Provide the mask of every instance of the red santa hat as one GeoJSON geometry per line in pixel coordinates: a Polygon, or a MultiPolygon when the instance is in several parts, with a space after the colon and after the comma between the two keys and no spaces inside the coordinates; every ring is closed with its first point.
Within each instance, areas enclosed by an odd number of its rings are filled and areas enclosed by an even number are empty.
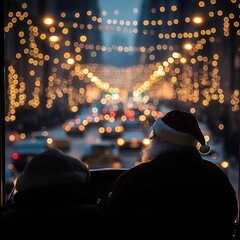
{"type": "Polygon", "coordinates": [[[210,149],[210,146],[206,144],[204,136],[199,126],[198,122],[196,118],[193,114],[180,110],[172,110],[164,115],[164,117],[160,118],[153,124],[152,129],[154,134],[158,137],[170,143],[186,147],[190,147],[195,148],[197,145],[197,141],[202,145],[199,149],[200,153],[205,154],[209,153],[210,149]]]}

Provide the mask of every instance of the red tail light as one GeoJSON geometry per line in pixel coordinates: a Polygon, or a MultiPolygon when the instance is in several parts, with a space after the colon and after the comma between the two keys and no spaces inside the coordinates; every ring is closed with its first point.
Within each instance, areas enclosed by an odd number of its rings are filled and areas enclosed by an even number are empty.
{"type": "Polygon", "coordinates": [[[120,162],[120,160],[118,156],[114,156],[114,161],[116,162],[120,162]]]}
{"type": "Polygon", "coordinates": [[[16,139],[15,135],[11,134],[10,136],[9,134],[9,140],[10,142],[14,142],[16,139]]]}
{"type": "Polygon", "coordinates": [[[15,153],[12,154],[12,159],[14,160],[18,160],[19,158],[19,154],[15,153]]]}

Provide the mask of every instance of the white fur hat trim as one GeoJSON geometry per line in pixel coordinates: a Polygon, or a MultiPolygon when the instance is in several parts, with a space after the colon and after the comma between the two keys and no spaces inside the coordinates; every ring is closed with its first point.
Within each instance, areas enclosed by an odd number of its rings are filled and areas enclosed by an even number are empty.
{"type": "Polygon", "coordinates": [[[195,148],[197,144],[197,141],[193,135],[178,131],[170,127],[163,122],[161,118],[158,118],[156,122],[153,124],[152,129],[158,138],[165,140],[167,142],[181,146],[195,148]]]}

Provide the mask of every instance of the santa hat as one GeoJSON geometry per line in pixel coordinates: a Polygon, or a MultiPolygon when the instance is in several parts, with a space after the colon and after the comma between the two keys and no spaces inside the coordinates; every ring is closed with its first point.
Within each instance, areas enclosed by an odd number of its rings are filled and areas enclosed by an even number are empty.
{"type": "Polygon", "coordinates": [[[209,153],[210,149],[210,146],[206,144],[204,136],[199,126],[198,122],[196,118],[193,114],[184,111],[178,110],[172,110],[164,115],[162,118],[158,118],[156,122],[152,126],[153,133],[158,137],[166,141],[167,142],[181,146],[196,148],[198,141],[201,145],[200,150],[199,148],[200,153],[205,154],[209,153]]]}
{"type": "Polygon", "coordinates": [[[21,173],[17,179],[15,188],[18,191],[22,192],[27,190],[45,186],[55,185],[63,183],[69,183],[78,182],[82,184],[86,183],[90,177],[90,172],[86,165],[79,160],[63,153],[62,151],[56,148],[52,148],[45,151],[35,156],[25,167],[23,173],[21,173]]]}

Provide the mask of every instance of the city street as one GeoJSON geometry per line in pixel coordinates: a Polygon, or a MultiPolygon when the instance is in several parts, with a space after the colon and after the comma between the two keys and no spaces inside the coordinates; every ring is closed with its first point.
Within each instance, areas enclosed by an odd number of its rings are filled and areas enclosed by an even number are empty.
{"type": "MultiPolygon", "coordinates": [[[[58,219],[64,211],[54,211],[57,206],[70,208],[66,215],[82,218],[82,212],[77,213],[73,207],[81,208],[82,204],[97,203],[111,195],[113,213],[107,211],[111,221],[117,225],[133,216],[141,225],[147,219],[159,219],[159,226],[169,225],[168,234],[172,235],[172,213],[179,217],[176,221],[187,234],[176,231],[177,238],[185,238],[193,228],[199,236],[206,228],[206,240],[209,236],[209,230],[213,230],[213,239],[222,239],[223,233],[238,240],[235,233],[231,232],[233,223],[237,223],[240,236],[240,126],[240,40],[239,1],[214,0],[204,1],[178,0],[174,1],[152,0],[115,1],[107,0],[77,1],[3,0],[4,12],[4,57],[0,115],[2,124],[0,128],[1,143],[0,158],[0,204],[3,208],[11,191],[13,205],[19,218],[9,218],[9,226],[16,226],[22,217],[18,208],[22,208],[24,214],[32,213],[25,219],[39,220],[38,211],[47,210],[44,218],[49,220],[49,211],[58,219]],[[85,193],[89,194],[89,202],[85,193]]],[[[127,224],[122,229],[126,230],[127,224]]]]}
{"type": "MultiPolygon", "coordinates": [[[[95,127],[93,127],[88,130],[83,138],[72,138],[71,150],[67,153],[77,158],[81,158],[82,154],[84,153],[84,149],[88,144],[92,143],[96,143],[100,141],[101,141],[100,136],[95,127]]],[[[140,151],[130,150],[132,151],[124,152],[119,152],[122,165],[122,167],[127,168],[133,167],[134,166],[136,161],[138,161],[140,155],[140,151]]],[[[238,191],[238,185],[239,165],[237,162],[234,164],[230,165],[226,172],[236,192],[238,191]]]]}
{"type": "MultiPolygon", "coordinates": [[[[71,146],[69,150],[65,151],[65,153],[70,155],[80,160],[85,153],[88,148],[89,145],[95,143],[106,142],[116,144],[116,139],[108,140],[102,140],[100,135],[98,131],[98,127],[96,126],[90,126],[86,131],[83,136],[77,136],[71,137],[71,146]]],[[[134,166],[137,161],[138,161],[141,154],[140,150],[129,150],[125,151],[118,151],[119,156],[122,168],[130,168],[134,166]]],[[[231,163],[227,170],[225,170],[236,192],[238,191],[238,179],[239,167],[238,169],[239,164],[236,162],[232,164],[231,163]]],[[[7,145],[6,148],[6,163],[8,164],[11,160],[11,154],[13,150],[12,145],[7,145]]],[[[60,130],[61,126],[52,129],[49,133],[52,131],[60,130]]]]}

